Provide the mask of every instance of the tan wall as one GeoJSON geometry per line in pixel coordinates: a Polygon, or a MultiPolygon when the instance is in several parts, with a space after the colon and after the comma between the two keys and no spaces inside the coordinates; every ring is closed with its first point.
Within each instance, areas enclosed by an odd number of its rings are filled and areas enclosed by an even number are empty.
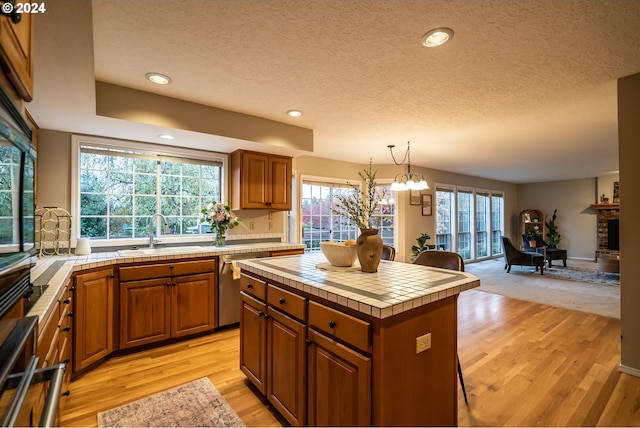
{"type": "MultiPolygon", "coordinates": [[[[71,211],[71,133],[42,129],[40,133],[40,141],[38,153],[38,207],[59,207],[71,211]]],[[[269,218],[269,212],[258,210],[244,210],[235,212],[242,220],[239,226],[228,232],[230,238],[238,234],[269,234],[276,233],[285,234],[285,220],[286,214],[282,212],[273,212],[273,218],[269,218]],[[253,222],[254,229],[250,229],[253,222]]]]}
{"type": "Polygon", "coordinates": [[[636,253],[640,254],[640,249],[637,244],[637,239],[640,235],[640,223],[636,220],[640,210],[640,193],[637,188],[640,178],[640,169],[637,165],[640,161],[640,129],[638,125],[638,117],[640,117],[640,74],[635,74],[618,80],[618,121],[619,139],[620,191],[620,240],[621,258],[620,262],[621,276],[621,362],[623,371],[631,372],[640,377],[640,312],[638,308],[640,304],[640,265],[635,257],[636,253]]]}
{"type": "Polygon", "coordinates": [[[71,134],[67,132],[56,131],[40,129],[40,138],[37,156],[38,162],[38,184],[38,208],[45,207],[58,207],[66,210],[70,210],[71,200],[70,194],[71,178],[71,134]]]}
{"type": "MultiPolygon", "coordinates": [[[[597,182],[595,178],[587,179],[525,184],[519,185],[519,198],[518,205],[524,209],[540,209],[545,215],[545,221],[549,220],[555,209],[558,209],[556,223],[561,237],[560,248],[567,249],[568,257],[580,258],[594,260],[598,244],[597,225],[597,211],[589,206],[597,201],[597,182]]],[[[522,241],[518,235],[517,242],[522,241]]]]}
{"type": "MultiPolygon", "coordinates": [[[[421,206],[410,205],[408,192],[398,192],[396,196],[397,218],[397,249],[396,260],[403,261],[411,261],[411,246],[415,244],[415,239],[422,233],[428,233],[432,238],[428,243],[435,244],[435,225],[436,219],[435,212],[430,216],[422,216],[421,206]]],[[[511,235],[511,226],[509,220],[518,211],[517,204],[517,186],[514,184],[468,176],[442,171],[412,166],[412,172],[419,172],[424,175],[431,189],[423,192],[433,195],[436,183],[496,190],[505,192],[505,232],[511,235]]],[[[355,184],[359,179],[358,174],[366,165],[307,156],[302,156],[294,159],[294,167],[299,177],[305,175],[352,180],[355,184]]],[[[376,177],[379,182],[392,181],[396,174],[403,172],[403,167],[394,165],[373,163],[378,172],[376,177]]],[[[298,193],[300,190],[300,180],[298,180],[298,193]]]]}

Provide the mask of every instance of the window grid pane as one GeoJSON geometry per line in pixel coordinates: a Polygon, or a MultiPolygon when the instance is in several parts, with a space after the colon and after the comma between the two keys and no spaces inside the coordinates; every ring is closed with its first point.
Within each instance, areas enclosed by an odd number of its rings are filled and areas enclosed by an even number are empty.
{"type": "MultiPolygon", "coordinates": [[[[201,209],[212,201],[221,199],[221,175],[222,165],[193,159],[165,158],[154,159],[154,155],[136,153],[131,151],[82,146],[80,152],[80,236],[96,239],[144,238],[149,235],[149,219],[155,212],[162,212],[167,218],[170,234],[200,233],[198,226],[201,209]]],[[[155,232],[157,236],[164,234],[164,227],[157,221],[155,232]]]]}

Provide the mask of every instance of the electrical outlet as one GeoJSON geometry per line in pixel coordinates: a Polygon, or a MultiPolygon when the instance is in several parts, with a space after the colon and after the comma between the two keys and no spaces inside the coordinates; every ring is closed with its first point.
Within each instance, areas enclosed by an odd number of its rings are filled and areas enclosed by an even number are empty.
{"type": "Polygon", "coordinates": [[[273,220],[274,216],[273,212],[269,212],[268,217],[269,220],[273,220]]]}
{"type": "Polygon", "coordinates": [[[250,222],[249,225],[250,230],[254,230],[255,228],[255,222],[250,222]]]}
{"type": "Polygon", "coordinates": [[[268,226],[269,230],[273,230],[273,223],[274,222],[270,221],[268,226]]]}
{"type": "Polygon", "coordinates": [[[416,354],[420,353],[427,350],[431,348],[431,333],[430,333],[423,335],[416,338],[416,354]]]}

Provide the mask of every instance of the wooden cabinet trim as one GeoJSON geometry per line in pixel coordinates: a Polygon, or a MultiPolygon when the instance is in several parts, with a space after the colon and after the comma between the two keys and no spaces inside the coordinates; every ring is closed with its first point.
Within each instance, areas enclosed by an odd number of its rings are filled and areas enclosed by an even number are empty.
{"type": "Polygon", "coordinates": [[[309,304],[309,325],[319,330],[337,338],[367,353],[371,352],[371,324],[367,322],[312,301],[309,304]]]}
{"type": "Polygon", "coordinates": [[[267,294],[267,303],[283,312],[303,321],[306,321],[306,298],[290,292],[268,283],[267,294]]]}
{"type": "Polygon", "coordinates": [[[243,273],[240,280],[240,290],[261,300],[265,301],[266,297],[267,287],[266,282],[243,273]]]}

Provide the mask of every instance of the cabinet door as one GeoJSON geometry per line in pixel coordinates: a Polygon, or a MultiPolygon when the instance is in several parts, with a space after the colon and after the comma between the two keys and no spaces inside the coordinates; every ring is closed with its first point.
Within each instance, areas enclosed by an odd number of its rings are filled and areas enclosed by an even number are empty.
{"type": "Polygon", "coordinates": [[[308,358],[308,415],[307,426],[371,426],[371,359],[346,347],[315,331],[310,328],[309,333],[310,344],[308,358]]]}
{"type": "Polygon", "coordinates": [[[33,25],[34,21],[31,14],[27,13],[22,13],[20,22],[16,24],[12,22],[10,18],[5,16],[0,16],[0,57],[3,63],[5,72],[21,98],[26,101],[31,101],[33,93],[33,25]]]}
{"type": "Polygon", "coordinates": [[[268,309],[267,354],[267,398],[282,415],[294,426],[306,425],[306,346],[305,342],[306,336],[306,326],[295,320],[269,307],[268,309]]]}
{"type": "Polygon", "coordinates": [[[267,179],[267,183],[268,187],[267,192],[268,198],[267,205],[269,209],[284,210],[291,210],[292,204],[291,200],[292,194],[292,159],[283,157],[269,157],[268,162],[268,169],[269,175],[267,179]]]}
{"type": "Polygon", "coordinates": [[[179,337],[202,332],[213,330],[215,326],[215,312],[217,308],[215,288],[215,273],[207,273],[205,274],[189,275],[173,278],[172,296],[173,306],[171,321],[171,331],[172,337],[179,337]]]}
{"type": "Polygon", "coordinates": [[[267,349],[267,322],[265,318],[267,310],[266,304],[255,299],[242,292],[241,293],[242,304],[240,316],[240,369],[262,394],[266,394],[267,370],[266,372],[267,359],[266,355],[267,349]]]}
{"type": "Polygon", "coordinates": [[[156,279],[120,282],[120,305],[119,309],[120,315],[120,349],[124,349],[168,339],[170,338],[171,314],[171,291],[172,281],[169,277],[156,279]]]}
{"type": "Polygon", "coordinates": [[[244,153],[242,157],[242,174],[241,201],[243,209],[267,208],[269,200],[267,181],[269,177],[268,162],[268,156],[255,153],[244,153]]]}
{"type": "Polygon", "coordinates": [[[113,351],[113,316],[114,312],[113,279],[113,269],[107,269],[90,273],[77,275],[75,279],[74,305],[73,318],[75,323],[73,327],[75,335],[73,364],[74,372],[81,370],[102,359],[113,351]]]}

